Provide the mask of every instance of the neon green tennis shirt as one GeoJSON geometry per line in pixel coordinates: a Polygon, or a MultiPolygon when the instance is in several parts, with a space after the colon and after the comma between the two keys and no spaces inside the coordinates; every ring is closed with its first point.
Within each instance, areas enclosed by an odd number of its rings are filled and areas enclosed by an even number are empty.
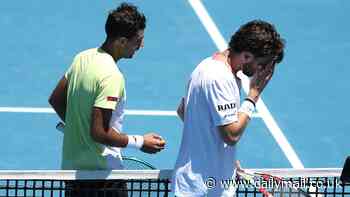
{"type": "Polygon", "coordinates": [[[96,142],[91,138],[90,133],[91,116],[93,107],[98,107],[106,109],[115,109],[119,99],[123,97],[125,86],[124,78],[115,63],[114,58],[99,48],[89,49],[78,54],[74,59],[72,64],[66,73],[65,76],[68,81],[66,118],[66,124],[64,134],[62,164],[62,169],[73,170],[99,170],[108,169],[106,156],[102,154],[105,148],[105,146],[96,142]]]}

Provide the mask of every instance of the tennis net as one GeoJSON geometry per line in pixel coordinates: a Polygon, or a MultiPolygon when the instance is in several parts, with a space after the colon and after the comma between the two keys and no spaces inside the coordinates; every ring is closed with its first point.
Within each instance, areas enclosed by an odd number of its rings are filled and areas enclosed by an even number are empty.
{"type": "Polygon", "coordinates": [[[153,197],[168,196],[170,189],[170,184],[171,170],[124,170],[102,171],[62,171],[0,171],[0,196],[15,197],[35,196],[40,197],[48,196],[57,197],[63,196],[67,197],[114,197],[118,196],[122,197],[129,196],[146,196],[153,197]]]}
{"type": "MultiPolygon", "coordinates": [[[[0,196],[14,197],[15,196],[36,196],[40,197],[47,196],[72,196],[77,197],[82,196],[86,197],[93,196],[102,196],[106,197],[113,196],[147,196],[151,197],[156,196],[174,196],[170,192],[171,188],[170,179],[172,172],[171,170],[124,170],[102,171],[12,171],[0,170],[0,196]]],[[[309,196],[314,197],[325,196],[350,196],[350,185],[342,183],[340,180],[341,168],[320,168],[318,169],[304,169],[300,170],[290,169],[250,169],[248,171],[268,174],[282,178],[285,183],[290,184],[301,189],[293,191],[283,190],[270,190],[273,196],[277,197],[303,197],[305,193],[309,196]]],[[[242,196],[246,197],[255,196],[264,196],[258,189],[238,178],[235,178],[236,190],[235,196],[242,196]]],[[[274,187],[273,183],[265,180],[261,180],[261,184],[265,187],[274,187]]]]}

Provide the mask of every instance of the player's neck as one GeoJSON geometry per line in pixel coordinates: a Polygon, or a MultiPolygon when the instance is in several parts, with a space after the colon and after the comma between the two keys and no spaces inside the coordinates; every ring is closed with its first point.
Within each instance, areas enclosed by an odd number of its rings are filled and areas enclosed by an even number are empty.
{"type": "Polygon", "coordinates": [[[223,54],[225,58],[227,66],[228,66],[231,71],[234,75],[239,71],[240,67],[239,65],[235,64],[235,62],[232,54],[230,54],[230,52],[228,49],[224,51],[223,54]]]}
{"type": "Polygon", "coordinates": [[[115,62],[117,62],[120,58],[121,60],[121,54],[120,56],[119,50],[116,49],[116,47],[114,47],[114,44],[108,41],[105,41],[100,48],[107,53],[112,56],[115,62]]]}

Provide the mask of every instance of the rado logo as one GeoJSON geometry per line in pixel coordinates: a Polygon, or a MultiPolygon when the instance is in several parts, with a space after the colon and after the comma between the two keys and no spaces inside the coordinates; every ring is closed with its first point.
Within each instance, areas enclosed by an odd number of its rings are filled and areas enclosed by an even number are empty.
{"type": "Polygon", "coordinates": [[[229,103],[231,104],[218,105],[217,108],[218,106],[218,111],[224,111],[229,109],[233,109],[237,106],[236,105],[235,103],[229,103]]]}

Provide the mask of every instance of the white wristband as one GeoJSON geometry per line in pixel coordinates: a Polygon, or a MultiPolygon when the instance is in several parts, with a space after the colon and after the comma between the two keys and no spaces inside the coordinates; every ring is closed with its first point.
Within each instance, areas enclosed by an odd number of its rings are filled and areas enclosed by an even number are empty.
{"type": "Polygon", "coordinates": [[[135,148],[139,149],[142,148],[144,141],[144,140],[143,136],[139,135],[128,135],[128,141],[127,148],[135,148]]]}
{"type": "Polygon", "coordinates": [[[240,110],[239,108],[239,112],[244,113],[251,119],[252,116],[254,111],[255,111],[255,107],[253,103],[249,101],[245,100],[241,105],[240,110]]]}

